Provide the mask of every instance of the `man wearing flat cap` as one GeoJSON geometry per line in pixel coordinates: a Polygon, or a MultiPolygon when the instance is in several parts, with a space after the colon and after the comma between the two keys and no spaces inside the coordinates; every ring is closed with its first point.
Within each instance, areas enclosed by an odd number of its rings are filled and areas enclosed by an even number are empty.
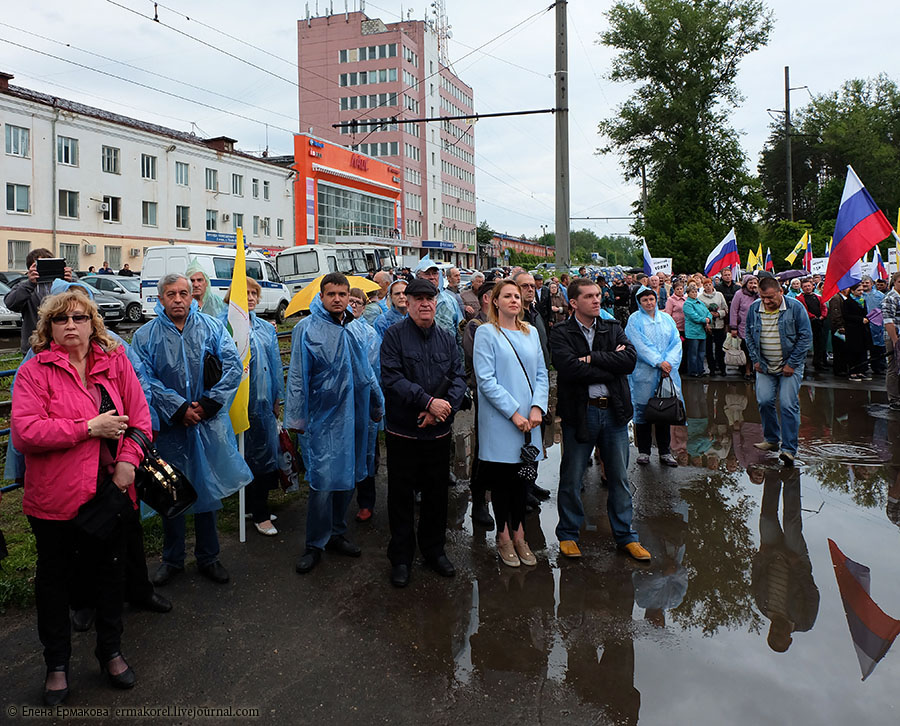
{"type": "Polygon", "coordinates": [[[388,479],[388,512],[391,537],[387,552],[392,565],[391,582],[396,587],[407,586],[417,543],[426,565],[443,577],[453,577],[455,569],[445,552],[450,460],[450,433],[454,413],[459,410],[466,388],[462,363],[455,337],[434,323],[438,289],[428,279],[416,278],[406,287],[408,317],[386,330],[381,348],[381,376],[385,402],[385,426],[388,479]],[[418,526],[415,530],[415,491],[422,495],[418,526]]]}

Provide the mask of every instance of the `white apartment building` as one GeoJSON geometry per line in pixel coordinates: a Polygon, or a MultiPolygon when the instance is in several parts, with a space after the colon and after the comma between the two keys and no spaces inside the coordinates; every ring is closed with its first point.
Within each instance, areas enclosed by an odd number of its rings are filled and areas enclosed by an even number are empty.
{"type": "Polygon", "coordinates": [[[0,179],[6,199],[0,210],[0,269],[24,271],[26,254],[33,248],[44,247],[65,258],[71,267],[84,270],[107,261],[115,271],[128,262],[133,270],[140,270],[144,249],[162,244],[203,243],[214,245],[233,244],[240,226],[250,247],[274,252],[294,245],[292,173],[291,168],[235,150],[235,140],[225,137],[206,139],[9,84],[13,76],[0,72],[0,144],[0,179]]]}

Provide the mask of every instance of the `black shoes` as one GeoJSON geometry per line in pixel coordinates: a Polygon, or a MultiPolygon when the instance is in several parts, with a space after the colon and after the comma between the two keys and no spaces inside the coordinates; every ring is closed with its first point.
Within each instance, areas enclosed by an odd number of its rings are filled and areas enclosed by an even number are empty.
{"type": "Polygon", "coordinates": [[[298,574],[305,574],[311,571],[321,560],[321,552],[320,550],[308,548],[301,557],[297,563],[295,569],[298,574]]]}
{"type": "Polygon", "coordinates": [[[74,611],[72,615],[72,628],[77,632],[87,632],[94,625],[96,611],[92,608],[82,608],[74,611]]]}
{"type": "Polygon", "coordinates": [[[536,498],[541,501],[545,501],[549,499],[551,495],[550,490],[539,486],[534,483],[531,487],[531,494],[536,498]]]}
{"type": "Polygon", "coordinates": [[[205,577],[218,584],[224,584],[228,582],[230,578],[228,573],[218,560],[206,565],[198,566],[198,571],[205,577]]]}
{"type": "Polygon", "coordinates": [[[68,685],[68,666],[64,665],[47,669],[47,679],[51,673],[60,672],[65,673],[66,677],[66,686],[61,689],[57,689],[53,690],[46,688],[46,678],[45,681],[45,687],[43,693],[43,701],[44,705],[49,707],[56,706],[64,702],[67,697],[69,692],[68,685]]]}
{"type": "Polygon", "coordinates": [[[529,492],[526,497],[526,513],[531,513],[540,509],[541,503],[536,496],[529,492]]]}
{"type": "Polygon", "coordinates": [[[437,557],[426,561],[426,565],[443,577],[453,577],[456,573],[455,567],[445,554],[442,554],[437,557]]]}
{"type": "Polygon", "coordinates": [[[139,601],[133,601],[129,604],[134,608],[159,613],[168,613],[172,608],[172,603],[166,598],[155,592],[153,592],[149,598],[139,601]]]}
{"type": "Polygon", "coordinates": [[[483,499],[479,502],[473,500],[472,511],[471,515],[473,523],[490,531],[494,529],[495,523],[488,509],[487,503],[483,499]]]}
{"type": "Polygon", "coordinates": [[[410,578],[410,567],[406,564],[397,564],[392,567],[390,581],[393,586],[399,588],[404,588],[409,584],[410,578]]]}
{"type": "Polygon", "coordinates": [[[132,688],[136,682],[136,677],[133,669],[129,666],[120,652],[116,652],[105,658],[97,655],[101,673],[105,674],[109,682],[115,688],[124,690],[132,688]],[[110,664],[117,658],[121,658],[126,667],[125,670],[117,674],[112,674],[109,669],[110,664]]]}
{"type": "Polygon", "coordinates": [[[169,583],[175,575],[183,572],[183,567],[176,567],[163,562],[151,579],[151,583],[155,586],[163,586],[169,583]]]}
{"type": "Polygon", "coordinates": [[[335,552],[342,555],[355,558],[360,557],[361,553],[360,547],[349,541],[342,535],[331,536],[331,538],[324,548],[329,551],[335,552]]]}

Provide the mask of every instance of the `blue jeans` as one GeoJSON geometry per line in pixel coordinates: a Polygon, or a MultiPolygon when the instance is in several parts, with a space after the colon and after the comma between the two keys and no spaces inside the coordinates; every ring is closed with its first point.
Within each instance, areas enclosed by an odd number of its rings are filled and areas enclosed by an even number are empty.
{"type": "MultiPolygon", "coordinates": [[[[195,542],[195,555],[199,566],[206,566],[218,560],[219,548],[215,511],[194,514],[195,542]]],[[[185,559],[185,535],[186,529],[185,514],[174,518],[162,517],[164,536],[163,557],[163,563],[176,567],[183,568],[185,559]]]]}
{"type": "Polygon", "coordinates": [[[756,393],[763,429],[763,434],[766,441],[776,445],[781,441],[781,448],[789,453],[796,454],[798,447],[800,416],[799,391],[803,376],[804,367],[801,365],[788,377],[760,372],[756,372],[756,393]],[[776,409],[776,397],[781,409],[781,421],[780,426],[776,409]]]}
{"type": "Polygon", "coordinates": [[[692,376],[704,374],[704,359],[706,342],[705,339],[685,339],[684,344],[685,352],[687,359],[687,364],[688,374],[692,376]]]}
{"type": "Polygon", "coordinates": [[[638,536],[632,526],[632,496],[627,476],[629,453],[627,425],[618,425],[611,410],[587,406],[588,443],[579,443],[575,437],[575,425],[564,421],[562,425],[563,445],[558,494],[558,507],[559,523],[556,529],[556,535],[559,541],[572,540],[577,542],[584,519],[584,511],[581,499],[581,484],[592,451],[596,445],[601,456],[608,484],[607,512],[615,541],[619,547],[638,540],[638,536]]]}
{"type": "Polygon", "coordinates": [[[307,506],[306,535],[306,549],[313,549],[322,550],[332,537],[343,535],[347,531],[346,514],[354,494],[354,490],[338,491],[317,491],[310,489],[307,506]]]}

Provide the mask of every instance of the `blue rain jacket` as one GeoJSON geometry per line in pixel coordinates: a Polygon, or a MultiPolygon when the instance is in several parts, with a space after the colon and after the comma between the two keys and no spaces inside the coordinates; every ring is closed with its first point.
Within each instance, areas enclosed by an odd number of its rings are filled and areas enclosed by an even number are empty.
{"type": "MultiPolygon", "coordinates": [[[[460,352],[460,359],[462,359],[462,336],[458,326],[463,319],[462,309],[451,292],[445,289],[445,282],[442,269],[438,268],[439,273],[438,292],[434,320],[437,325],[452,335],[456,341],[460,352]]],[[[436,266],[430,257],[426,255],[415,268],[414,273],[436,266]]]]}
{"type": "Polygon", "coordinates": [[[310,304],[310,314],[295,325],[292,335],[292,347],[285,402],[285,427],[300,431],[299,441],[310,487],[316,491],[348,491],[367,476],[368,423],[371,417],[379,418],[383,410],[378,384],[365,351],[347,325],[336,323],[317,294],[310,304]]]}
{"type": "Polygon", "coordinates": [[[234,342],[220,321],[199,312],[196,301],[192,301],[184,329],[180,332],[166,315],[162,303],[157,303],[155,310],[157,317],[136,330],[131,345],[144,364],[152,393],[151,409],[158,413],[160,429],[156,443],[162,455],[186,474],[197,491],[198,499],[193,508],[196,513],[221,509],[221,499],[234,493],[254,478],[238,450],[228,412],[241,378],[242,368],[234,342]],[[194,426],[185,427],[180,418],[186,405],[200,400],[218,412],[194,426]],[[212,389],[203,390],[204,357],[208,351],[222,362],[222,377],[212,389]]]}
{"type": "Polygon", "coordinates": [[[634,370],[629,376],[629,381],[634,409],[634,420],[636,424],[645,423],[644,412],[649,398],[655,395],[662,371],[658,367],[659,363],[666,361],[673,367],[669,375],[674,384],[678,397],[683,401],[681,381],[678,371],[682,356],[682,344],[675,322],[671,316],[662,311],[656,310],[654,319],[640,307],[629,316],[625,331],[626,335],[636,349],[637,361],[634,370]]]}
{"type": "Polygon", "coordinates": [[[406,315],[399,312],[390,306],[389,310],[381,315],[375,320],[374,328],[382,340],[386,330],[391,326],[405,319],[406,315]]]}
{"type": "MultiPolygon", "coordinates": [[[[384,405],[383,395],[380,385],[380,353],[381,337],[372,326],[367,323],[364,318],[359,318],[350,322],[347,327],[357,340],[358,345],[366,352],[367,358],[376,380],[376,388],[379,401],[378,408],[383,411],[384,405]]],[[[373,422],[370,417],[368,422],[367,435],[366,466],[366,476],[374,477],[376,472],[375,459],[378,431],[383,425],[383,421],[373,422]]]]}

